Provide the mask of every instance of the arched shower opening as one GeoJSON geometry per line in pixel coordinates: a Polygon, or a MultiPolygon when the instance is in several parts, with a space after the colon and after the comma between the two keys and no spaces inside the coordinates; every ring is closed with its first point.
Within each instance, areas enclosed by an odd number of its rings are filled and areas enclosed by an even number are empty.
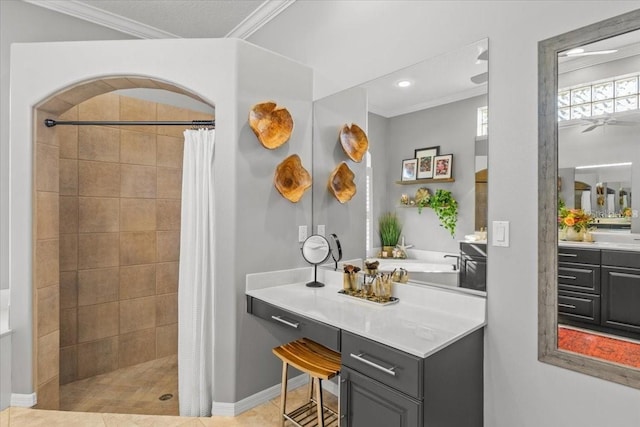
{"type": "MultiPolygon", "coordinates": [[[[177,344],[177,267],[179,254],[181,157],[183,127],[156,125],[137,126],[103,125],[46,127],[43,120],[72,121],[184,121],[213,119],[213,106],[195,94],[169,83],[154,78],[131,76],[114,76],[84,82],[56,93],[38,105],[34,112],[34,237],[33,248],[34,385],[38,398],[38,408],[96,411],[134,412],[137,393],[122,386],[115,393],[132,403],[126,408],[109,407],[113,399],[108,388],[80,394],[91,395],[92,401],[82,403],[84,407],[64,408],[70,398],[61,396],[60,389],[120,369],[132,369],[140,384],[149,380],[150,371],[173,369],[177,344]],[[136,88],[153,89],[183,95],[210,107],[209,113],[150,100],[116,91],[136,88]]],[[[156,382],[159,388],[149,387],[149,393],[157,393],[159,413],[172,413],[173,409],[158,398],[171,393],[171,383],[156,382]]],[[[84,389],[76,387],[72,390],[76,395],[84,389]]],[[[177,412],[177,395],[173,400],[177,412]]]]}

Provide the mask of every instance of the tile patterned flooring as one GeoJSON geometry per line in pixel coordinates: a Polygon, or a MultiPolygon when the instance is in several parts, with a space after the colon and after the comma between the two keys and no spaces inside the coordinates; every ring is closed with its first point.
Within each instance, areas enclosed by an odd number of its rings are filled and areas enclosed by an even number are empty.
{"type": "Polygon", "coordinates": [[[60,410],[64,411],[161,415],[178,415],[178,377],[177,356],[173,355],[159,359],[120,369],[107,373],[66,384],[60,387],[60,410]],[[173,398],[163,401],[158,399],[165,394],[172,394],[173,398]]]}
{"type": "MultiPolygon", "coordinates": [[[[279,396],[235,417],[189,417],[169,416],[178,414],[177,380],[177,356],[172,356],[67,384],[60,388],[60,403],[61,411],[54,411],[12,407],[0,412],[0,427],[65,427],[69,426],[122,427],[128,426],[183,427],[280,427],[278,414],[280,400],[279,396]],[[159,396],[166,393],[172,393],[175,397],[166,401],[157,400],[159,396]]],[[[288,392],[287,407],[289,411],[303,403],[306,397],[306,386],[288,392]]],[[[335,396],[325,393],[325,404],[337,411],[338,401],[335,396]]],[[[286,426],[292,425],[287,421],[286,426]]]]}

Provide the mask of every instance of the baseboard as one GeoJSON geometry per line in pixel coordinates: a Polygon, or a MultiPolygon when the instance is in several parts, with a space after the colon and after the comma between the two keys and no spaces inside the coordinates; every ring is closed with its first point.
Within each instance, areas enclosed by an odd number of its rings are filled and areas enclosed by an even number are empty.
{"type": "MultiPolygon", "coordinates": [[[[338,384],[333,382],[334,381],[324,381],[323,380],[322,385],[323,390],[337,397],[339,396],[339,389],[338,384]]],[[[339,381],[339,377],[337,377],[338,379],[339,381]]]]}
{"type": "Polygon", "coordinates": [[[37,397],[36,393],[24,394],[12,393],[11,395],[10,406],[17,407],[24,407],[29,408],[35,406],[37,403],[37,397]]]}
{"type": "MultiPolygon", "coordinates": [[[[235,416],[264,403],[280,395],[281,384],[277,384],[269,388],[234,403],[213,402],[212,407],[212,415],[223,416],[235,416]]],[[[302,386],[308,383],[308,375],[303,374],[296,377],[289,379],[287,385],[288,389],[292,390],[302,386]]]]}

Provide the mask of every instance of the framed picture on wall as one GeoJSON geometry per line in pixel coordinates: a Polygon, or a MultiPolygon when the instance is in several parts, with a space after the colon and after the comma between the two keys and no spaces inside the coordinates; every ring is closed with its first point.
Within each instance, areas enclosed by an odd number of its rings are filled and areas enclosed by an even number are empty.
{"type": "Polygon", "coordinates": [[[416,179],[417,159],[409,159],[403,160],[402,165],[402,170],[401,181],[412,181],[416,179]]]}
{"type": "Polygon", "coordinates": [[[417,160],[417,168],[416,179],[428,179],[434,177],[434,159],[439,153],[439,146],[435,146],[433,147],[423,148],[415,150],[415,157],[417,160]]]}
{"type": "Polygon", "coordinates": [[[453,156],[451,153],[446,155],[442,155],[434,157],[434,179],[448,179],[452,177],[453,156]]]}

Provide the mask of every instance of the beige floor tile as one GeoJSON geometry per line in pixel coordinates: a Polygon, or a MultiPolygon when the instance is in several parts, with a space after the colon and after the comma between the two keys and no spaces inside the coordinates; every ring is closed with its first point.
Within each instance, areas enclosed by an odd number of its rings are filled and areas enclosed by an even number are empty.
{"type": "Polygon", "coordinates": [[[0,426],[9,426],[10,410],[10,408],[8,408],[0,412],[0,426]]]}
{"type": "MultiPolygon", "coordinates": [[[[11,408],[0,413],[0,425],[21,426],[73,426],[109,426],[205,427],[279,427],[279,397],[247,411],[235,417],[214,416],[209,418],[201,417],[178,417],[177,356],[173,355],[82,380],[73,382],[60,387],[60,406],[68,412],[49,411],[20,408],[11,408]],[[174,394],[172,399],[160,402],[159,397],[166,393],[174,394]]],[[[304,402],[306,398],[306,385],[288,392],[288,409],[290,410],[304,402]]],[[[337,408],[337,398],[325,392],[325,403],[332,408],[337,408]]]]}
{"type": "Polygon", "coordinates": [[[47,427],[66,427],[71,426],[94,427],[104,427],[105,425],[101,414],[42,410],[23,408],[11,408],[10,415],[9,426],[32,427],[40,426],[47,427]]]}
{"type": "MultiPolygon", "coordinates": [[[[192,421],[197,421],[196,419],[190,420],[184,417],[170,416],[147,415],[133,414],[124,415],[122,414],[103,414],[103,418],[106,426],[109,427],[136,426],[145,427],[150,426],[175,427],[188,425],[192,421]]],[[[198,425],[192,423],[190,425],[198,425]]]]}

